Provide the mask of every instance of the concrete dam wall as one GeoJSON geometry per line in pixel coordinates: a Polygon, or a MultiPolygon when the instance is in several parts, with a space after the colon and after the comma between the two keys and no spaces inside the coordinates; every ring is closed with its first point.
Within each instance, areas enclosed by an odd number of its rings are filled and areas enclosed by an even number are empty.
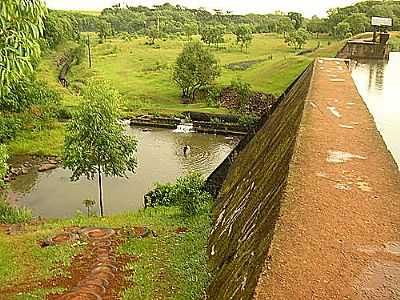
{"type": "Polygon", "coordinates": [[[266,254],[271,242],[280,207],[280,201],[283,195],[287,181],[289,166],[293,152],[300,123],[302,118],[305,100],[308,94],[314,68],[312,64],[292,85],[278,103],[272,114],[263,118],[259,125],[258,131],[249,134],[221,166],[212,177],[213,181],[208,183],[213,189],[214,194],[218,195],[215,208],[213,212],[214,226],[209,238],[209,255],[213,278],[208,290],[208,299],[214,300],[235,299],[252,299],[257,282],[266,258],[266,254]]]}

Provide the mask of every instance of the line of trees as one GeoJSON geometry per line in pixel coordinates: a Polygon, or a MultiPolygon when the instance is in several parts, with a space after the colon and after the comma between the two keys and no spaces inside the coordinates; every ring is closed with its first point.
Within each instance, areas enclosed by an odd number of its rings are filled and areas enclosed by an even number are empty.
{"type": "Polygon", "coordinates": [[[190,9],[179,5],[175,6],[168,3],[157,5],[151,8],[143,6],[123,6],[119,4],[103,10],[99,17],[75,13],[74,17],[78,20],[80,31],[91,31],[98,30],[99,19],[108,23],[111,28],[112,33],[125,32],[139,34],[145,34],[151,28],[155,27],[161,35],[183,34],[189,37],[199,32],[206,32],[212,27],[224,26],[224,33],[233,32],[241,23],[251,26],[253,33],[268,33],[272,32],[283,33],[294,31],[303,27],[313,34],[329,33],[339,37],[343,36],[342,29],[347,29],[352,34],[357,34],[371,29],[370,20],[372,16],[391,17],[394,21],[394,30],[400,30],[400,1],[363,1],[354,5],[341,8],[329,9],[327,18],[319,18],[315,16],[310,19],[306,19],[299,12],[290,12],[286,14],[279,12],[272,14],[257,14],[237,15],[227,11],[216,10],[210,12],[202,8],[196,9],[190,9]]]}

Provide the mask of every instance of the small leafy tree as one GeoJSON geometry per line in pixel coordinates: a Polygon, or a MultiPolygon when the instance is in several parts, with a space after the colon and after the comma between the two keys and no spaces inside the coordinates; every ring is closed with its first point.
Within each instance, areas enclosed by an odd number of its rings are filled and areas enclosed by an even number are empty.
{"type": "Polygon", "coordinates": [[[306,29],[302,28],[299,29],[291,32],[286,36],[285,41],[289,46],[294,46],[296,50],[297,49],[302,49],[305,44],[306,44],[309,37],[309,33],[306,29]]]}
{"type": "Polygon", "coordinates": [[[304,18],[302,14],[297,12],[289,12],[287,16],[290,18],[293,23],[296,30],[300,29],[302,27],[304,20],[304,18]]]}
{"type": "Polygon", "coordinates": [[[87,208],[87,215],[89,218],[91,210],[95,205],[96,204],[95,200],[89,198],[84,200],[83,201],[84,206],[87,208]]]}
{"type": "Polygon", "coordinates": [[[231,88],[235,90],[235,91],[238,95],[239,99],[239,106],[241,111],[243,112],[246,110],[246,106],[249,102],[254,93],[252,90],[251,85],[248,83],[239,79],[238,79],[231,81],[231,88]]]}
{"type": "Polygon", "coordinates": [[[204,180],[201,174],[197,173],[193,173],[187,176],[178,178],[175,187],[175,196],[176,202],[180,208],[183,215],[190,216],[197,214],[205,208],[208,204],[212,202],[212,198],[211,195],[203,190],[204,184],[204,180]]]}
{"type": "Polygon", "coordinates": [[[120,95],[105,82],[94,81],[89,83],[83,94],[83,101],[72,121],[67,127],[64,148],[64,166],[73,171],[71,180],[76,181],[83,175],[92,180],[97,174],[99,185],[99,199],[101,216],[104,216],[103,199],[103,190],[102,175],[125,177],[127,171],[134,172],[137,164],[135,155],[136,147],[136,141],[131,137],[126,134],[124,128],[118,123],[118,104],[120,100],[120,95]]]}
{"type": "Polygon", "coordinates": [[[214,55],[199,42],[191,42],[186,45],[181,53],[178,57],[173,72],[173,80],[179,85],[182,90],[182,97],[187,98],[194,99],[196,91],[201,88],[210,85],[220,74],[220,68],[214,55]]]}
{"type": "Polygon", "coordinates": [[[249,46],[252,41],[253,37],[252,33],[252,29],[250,25],[246,24],[242,24],[237,26],[233,33],[236,35],[236,40],[237,44],[239,44],[241,48],[241,50],[242,52],[244,47],[245,47],[247,52],[248,45],[249,46]]]}
{"type": "Polygon", "coordinates": [[[104,20],[100,20],[97,25],[98,35],[101,41],[102,42],[106,41],[107,37],[111,36],[112,34],[112,29],[111,24],[104,20]]]}
{"type": "Polygon", "coordinates": [[[283,17],[280,17],[277,25],[277,31],[284,34],[284,38],[286,38],[287,33],[294,31],[295,29],[294,25],[292,21],[289,17],[285,16],[281,16],[283,17]]]}
{"type": "Polygon", "coordinates": [[[47,13],[47,10],[41,0],[32,0],[28,1],[22,0],[1,0],[0,3],[0,98],[9,93],[11,88],[15,83],[24,78],[33,71],[33,65],[40,55],[40,47],[38,42],[43,32],[44,27],[43,20],[47,13]]]}
{"type": "Polygon", "coordinates": [[[341,22],[335,26],[335,36],[340,39],[343,39],[349,36],[350,35],[351,37],[351,27],[349,23],[344,21],[342,22],[341,22]]]}
{"type": "Polygon", "coordinates": [[[153,27],[148,28],[146,32],[147,37],[150,39],[150,45],[154,45],[156,40],[160,38],[160,33],[157,27],[155,26],[151,26],[153,27]]]}
{"type": "Polygon", "coordinates": [[[193,22],[189,22],[184,24],[183,29],[184,32],[188,41],[190,41],[191,40],[193,35],[197,34],[198,30],[198,25],[195,23],[193,22]]]}

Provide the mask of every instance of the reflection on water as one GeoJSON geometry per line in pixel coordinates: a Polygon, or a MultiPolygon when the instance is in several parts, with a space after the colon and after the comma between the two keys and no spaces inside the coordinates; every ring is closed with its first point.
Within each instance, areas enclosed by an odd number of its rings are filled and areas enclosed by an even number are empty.
{"type": "Polygon", "coordinates": [[[373,60],[374,61],[361,61],[353,64],[352,69],[352,76],[360,93],[367,105],[374,118],[378,128],[385,141],[388,148],[391,152],[397,163],[400,167],[400,136],[399,132],[400,126],[400,99],[399,95],[400,89],[400,53],[391,53],[389,62],[373,60]]]}
{"type": "MultiPolygon", "coordinates": [[[[238,142],[238,140],[221,136],[192,133],[186,134],[176,134],[172,130],[154,129],[146,133],[138,128],[128,128],[129,133],[137,137],[138,141],[138,167],[135,174],[129,174],[127,178],[104,178],[105,213],[109,214],[140,209],[143,205],[143,195],[150,190],[155,182],[165,183],[175,181],[177,177],[192,171],[197,171],[207,176],[222,162],[238,142]],[[183,148],[187,144],[192,149],[187,156],[183,156],[183,148]]],[[[98,196],[97,180],[89,181],[83,178],[78,182],[70,182],[70,172],[62,168],[44,173],[34,173],[20,176],[11,185],[11,189],[18,199],[18,203],[32,209],[34,214],[49,218],[58,217],[71,217],[78,210],[85,211],[82,201],[89,197],[97,200],[98,196]]]]}

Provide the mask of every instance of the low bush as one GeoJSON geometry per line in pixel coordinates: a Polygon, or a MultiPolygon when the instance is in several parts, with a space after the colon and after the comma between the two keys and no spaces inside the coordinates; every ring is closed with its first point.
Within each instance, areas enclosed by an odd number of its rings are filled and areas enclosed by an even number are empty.
{"type": "Polygon", "coordinates": [[[32,78],[27,80],[22,81],[11,89],[11,92],[7,96],[0,98],[0,108],[2,111],[17,112],[22,112],[24,111],[33,105],[43,105],[54,104],[58,105],[60,99],[60,95],[56,92],[48,87],[48,85],[43,81],[37,80],[32,78]]]}
{"type": "Polygon", "coordinates": [[[9,115],[0,115],[0,143],[5,143],[15,138],[18,130],[20,129],[21,125],[21,121],[17,117],[9,115]]]}
{"type": "Polygon", "coordinates": [[[21,208],[13,207],[2,198],[1,200],[0,198],[0,224],[11,224],[26,223],[31,221],[32,219],[32,212],[28,209],[23,207],[21,208]]]}
{"type": "Polygon", "coordinates": [[[251,85],[248,83],[239,79],[238,79],[231,81],[231,87],[238,95],[240,103],[241,110],[244,110],[250,99],[254,93],[252,90],[251,85]]]}
{"type": "Polygon", "coordinates": [[[8,154],[6,146],[4,144],[0,144],[0,187],[3,188],[5,184],[4,182],[4,178],[7,174],[8,170],[8,166],[7,162],[9,157],[8,154]]]}
{"type": "Polygon", "coordinates": [[[201,174],[197,173],[193,173],[186,176],[178,178],[176,184],[157,184],[154,190],[145,195],[145,208],[151,207],[164,206],[170,207],[171,206],[177,206],[180,208],[182,215],[189,216],[195,215],[207,209],[212,200],[211,195],[203,190],[204,184],[204,180],[201,174]]]}
{"type": "Polygon", "coordinates": [[[254,116],[250,115],[243,115],[239,117],[238,123],[241,125],[249,128],[253,127],[257,124],[258,120],[258,118],[254,116]]]}

